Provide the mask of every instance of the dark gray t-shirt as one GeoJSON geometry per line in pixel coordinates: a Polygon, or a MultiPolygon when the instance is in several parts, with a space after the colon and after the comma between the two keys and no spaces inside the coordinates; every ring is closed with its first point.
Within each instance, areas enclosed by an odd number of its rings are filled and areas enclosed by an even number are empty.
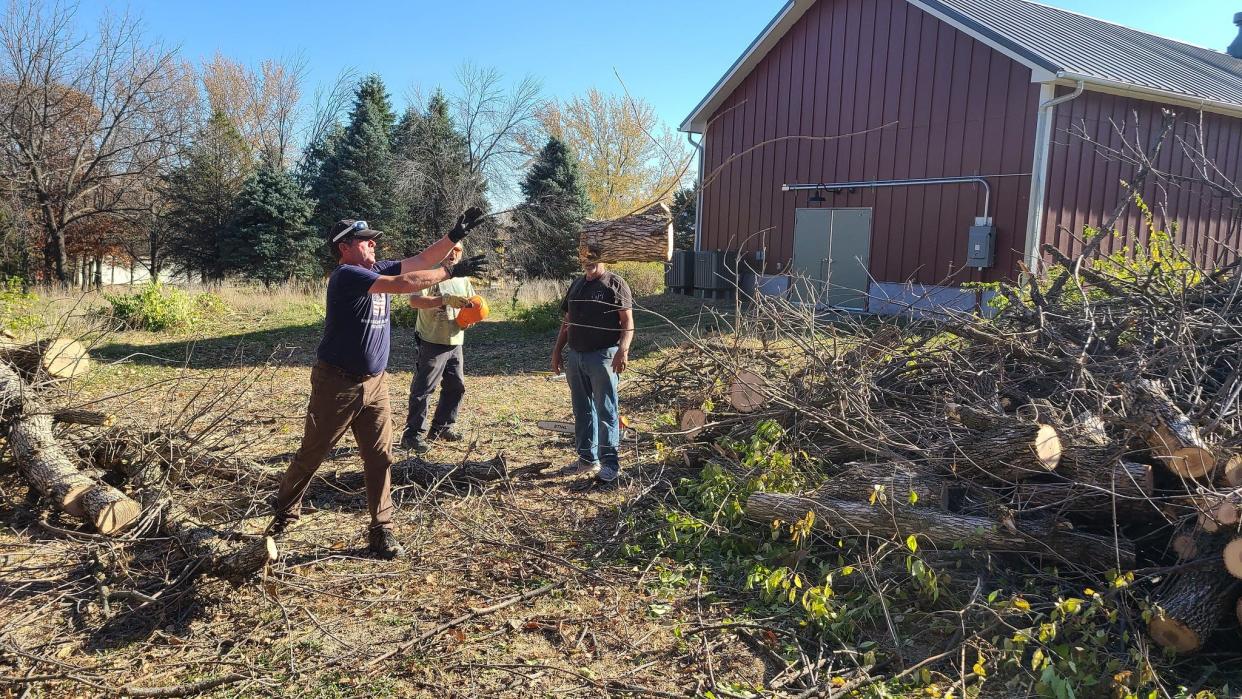
{"type": "Polygon", "coordinates": [[[631,290],[623,278],[611,272],[605,272],[598,280],[589,280],[584,276],[577,279],[571,284],[561,306],[561,312],[567,314],[569,323],[568,338],[569,347],[580,352],[596,351],[619,345],[621,334],[620,309],[632,309],[633,303],[631,290]]]}
{"type": "Polygon", "coordinates": [[[324,335],[317,351],[318,359],[350,373],[361,375],[378,374],[386,369],[390,348],[390,300],[388,294],[370,294],[369,290],[373,282],[380,276],[396,275],[400,273],[400,261],[378,261],[370,270],[358,265],[344,264],[337,267],[330,276],[327,288],[324,335]]]}

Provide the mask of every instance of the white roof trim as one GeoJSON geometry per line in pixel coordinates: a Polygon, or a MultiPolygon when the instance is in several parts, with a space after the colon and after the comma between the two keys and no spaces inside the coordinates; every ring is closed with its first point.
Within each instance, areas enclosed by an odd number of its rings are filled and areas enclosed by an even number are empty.
{"type": "Polygon", "coordinates": [[[789,0],[752,42],[724,75],[679,126],[679,131],[702,134],[708,120],[720,105],[737,87],[807,10],[814,4],[817,0],[789,0]]]}

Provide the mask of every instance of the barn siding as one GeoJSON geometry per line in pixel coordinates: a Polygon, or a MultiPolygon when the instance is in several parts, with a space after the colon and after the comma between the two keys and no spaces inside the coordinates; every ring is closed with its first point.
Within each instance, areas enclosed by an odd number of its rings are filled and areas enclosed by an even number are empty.
{"type": "MultiPolygon", "coordinates": [[[[1031,161],[1039,86],[1030,82],[1030,70],[902,0],[820,0],[802,17],[711,116],[706,135],[701,242],[704,249],[767,249],[766,271],[787,267],[791,256],[795,208],[807,206],[808,192],[780,192],[782,183],[977,175],[988,175],[993,188],[992,213],[998,232],[996,265],[981,278],[991,280],[1009,277],[1023,253],[1031,161]],[[846,138],[824,138],[866,131],[846,138]]],[[[963,271],[967,230],[982,206],[982,193],[974,186],[957,185],[869,190],[828,196],[825,206],[874,208],[870,269],[877,281],[957,284],[980,279],[979,272],[963,271]]]]}
{"type": "MultiPolygon", "coordinates": [[[[1176,112],[1177,121],[1157,161],[1157,168],[1191,176],[1191,164],[1178,140],[1196,144],[1200,115],[1195,109],[1162,105],[1103,93],[1086,92],[1079,97],[1056,108],[1049,169],[1049,185],[1042,239],[1070,256],[1082,249],[1084,225],[1102,226],[1112,214],[1123,191],[1120,181],[1132,179],[1136,169],[1096,154],[1096,149],[1078,135],[1083,129],[1106,148],[1115,149],[1123,146],[1118,127],[1128,134],[1127,141],[1151,142],[1158,131],[1163,107],[1176,112]]],[[[1202,265],[1211,266],[1233,259],[1242,243],[1240,228],[1242,210],[1201,186],[1160,186],[1152,181],[1141,194],[1155,216],[1155,228],[1166,231],[1202,265]]],[[[1202,119],[1206,153],[1224,175],[1235,181],[1242,170],[1242,120],[1204,112],[1202,119]]],[[[1146,241],[1147,230],[1136,207],[1128,207],[1114,228],[1121,236],[1109,236],[1100,247],[1110,253],[1135,240],[1146,241]]]]}

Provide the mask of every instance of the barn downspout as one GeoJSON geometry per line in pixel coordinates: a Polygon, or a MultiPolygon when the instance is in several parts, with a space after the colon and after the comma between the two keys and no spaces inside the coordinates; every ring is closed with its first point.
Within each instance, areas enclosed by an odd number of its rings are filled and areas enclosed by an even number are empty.
{"type": "Polygon", "coordinates": [[[701,248],[701,224],[703,208],[703,179],[704,157],[702,142],[706,135],[700,137],[700,142],[696,143],[692,138],[692,133],[687,131],[687,141],[696,149],[698,156],[698,173],[696,181],[696,203],[694,237],[694,250],[698,252],[701,248]]]}
{"type": "Polygon", "coordinates": [[[1030,195],[1028,205],[1028,214],[1025,245],[1025,265],[1033,273],[1038,273],[1038,268],[1041,258],[1039,250],[1042,237],[1050,153],[1055,107],[1079,97],[1084,92],[1084,81],[1077,79],[1075,88],[1072,93],[1055,98],[1055,84],[1050,82],[1041,84],[1040,101],[1038,108],[1030,195]]]}

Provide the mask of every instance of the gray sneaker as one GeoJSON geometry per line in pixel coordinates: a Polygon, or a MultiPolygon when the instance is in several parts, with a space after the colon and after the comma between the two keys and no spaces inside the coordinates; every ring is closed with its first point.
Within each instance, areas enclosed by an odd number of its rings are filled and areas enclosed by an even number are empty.
{"type": "Polygon", "coordinates": [[[620,471],[619,467],[609,466],[604,466],[598,470],[596,477],[597,480],[604,483],[610,483],[614,481],[618,478],[620,471]]]}
{"type": "Polygon", "coordinates": [[[586,462],[578,458],[558,471],[556,475],[561,476],[594,475],[600,470],[600,464],[598,461],[592,462],[586,462]]]}

